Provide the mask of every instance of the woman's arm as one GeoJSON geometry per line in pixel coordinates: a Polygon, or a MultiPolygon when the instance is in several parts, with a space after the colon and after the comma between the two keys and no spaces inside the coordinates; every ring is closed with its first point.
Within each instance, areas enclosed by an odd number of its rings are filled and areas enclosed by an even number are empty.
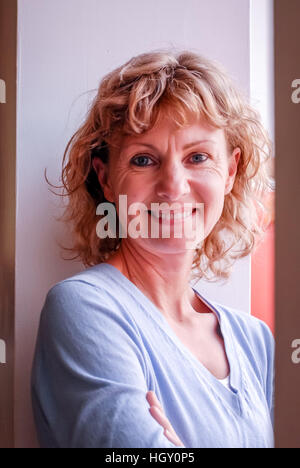
{"type": "Polygon", "coordinates": [[[125,319],[120,312],[109,306],[104,293],[80,281],[65,281],[52,288],[48,294],[42,311],[34,361],[32,372],[32,396],[35,419],[41,446],[74,447],[111,447],[115,448],[148,447],[175,448],[174,444],[165,437],[162,426],[151,416],[146,398],[147,389],[147,370],[134,326],[125,319]]]}

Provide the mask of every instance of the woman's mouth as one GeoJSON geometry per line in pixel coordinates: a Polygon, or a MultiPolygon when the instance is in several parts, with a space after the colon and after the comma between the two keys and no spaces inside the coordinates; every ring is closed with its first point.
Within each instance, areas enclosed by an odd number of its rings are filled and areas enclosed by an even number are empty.
{"type": "Polygon", "coordinates": [[[149,210],[148,209],[148,214],[153,218],[157,220],[161,223],[168,222],[171,224],[173,224],[177,222],[181,222],[187,218],[195,214],[197,208],[193,208],[195,209],[175,212],[174,211],[164,212],[159,211],[157,212],[149,210]]]}

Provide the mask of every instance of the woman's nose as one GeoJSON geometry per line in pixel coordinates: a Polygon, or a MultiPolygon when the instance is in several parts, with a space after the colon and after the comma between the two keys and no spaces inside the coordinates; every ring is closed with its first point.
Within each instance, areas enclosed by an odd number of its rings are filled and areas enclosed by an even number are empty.
{"type": "Polygon", "coordinates": [[[174,201],[178,200],[182,198],[190,192],[190,188],[189,183],[186,176],[185,170],[177,164],[170,164],[166,167],[161,169],[158,180],[156,192],[158,197],[162,199],[170,201],[174,201]]]}

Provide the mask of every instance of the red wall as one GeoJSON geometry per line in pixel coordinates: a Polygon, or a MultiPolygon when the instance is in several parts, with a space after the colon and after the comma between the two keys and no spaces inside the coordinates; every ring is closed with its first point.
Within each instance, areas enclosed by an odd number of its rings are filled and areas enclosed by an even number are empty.
{"type": "MultiPolygon", "coordinates": [[[[274,250],[275,246],[274,215],[274,210],[270,222],[263,241],[259,246],[252,256],[251,263],[251,314],[261,319],[267,323],[274,334],[275,326],[275,271],[275,259],[274,250]]],[[[271,208],[274,201],[274,194],[272,193],[269,197],[268,203],[271,208]]]]}

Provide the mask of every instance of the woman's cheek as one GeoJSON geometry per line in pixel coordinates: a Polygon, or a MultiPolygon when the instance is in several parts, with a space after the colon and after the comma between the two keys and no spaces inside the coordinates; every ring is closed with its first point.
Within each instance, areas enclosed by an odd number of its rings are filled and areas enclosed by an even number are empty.
{"type": "Polygon", "coordinates": [[[202,183],[201,190],[199,186],[199,197],[204,205],[204,214],[205,238],[211,231],[220,218],[223,210],[224,202],[224,180],[220,177],[211,177],[207,176],[205,183],[202,183]]]}
{"type": "Polygon", "coordinates": [[[207,202],[211,202],[215,200],[219,200],[223,196],[224,198],[225,188],[225,182],[223,176],[219,173],[215,171],[204,171],[197,177],[197,191],[200,199],[202,199],[204,203],[207,202]]]}

